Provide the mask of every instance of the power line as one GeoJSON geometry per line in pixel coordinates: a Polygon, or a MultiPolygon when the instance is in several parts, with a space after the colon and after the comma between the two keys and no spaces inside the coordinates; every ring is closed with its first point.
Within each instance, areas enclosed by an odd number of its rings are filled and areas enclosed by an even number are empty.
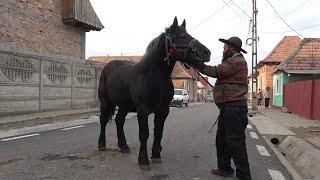
{"type": "MultiPolygon", "coordinates": [[[[224,4],[228,6],[237,16],[238,17],[240,17],[240,15],[227,3],[223,0],[222,0],[224,4]]],[[[230,0],[231,2],[233,1],[231,0],[230,0]]]]}
{"type": "MultiPolygon", "coordinates": [[[[295,30],[303,30],[313,28],[319,26],[320,26],[320,24],[317,24],[309,26],[303,28],[297,29],[295,30]]],[[[263,32],[263,31],[260,33],[281,33],[294,32],[291,30],[287,31],[277,32],[263,32]]]]}
{"type": "Polygon", "coordinates": [[[243,9],[232,0],[230,1],[239,9],[248,17],[249,17],[249,19],[253,18],[247,14],[243,9]]]}
{"type": "Polygon", "coordinates": [[[268,3],[279,17],[289,28],[300,36],[304,38],[304,36],[302,35],[289,25],[281,16],[276,10],[270,2],[269,0],[266,0],[268,3]]]}
{"type": "MultiPolygon", "coordinates": [[[[311,0],[306,0],[304,1],[297,6],[296,7],[296,8],[286,14],[284,17],[285,19],[287,17],[299,9],[301,9],[301,7],[302,7],[309,1],[311,0]]],[[[272,24],[274,24],[280,20],[282,20],[278,18],[280,17],[275,18],[273,19],[274,21],[266,25],[268,25],[268,26],[272,24]]]]}
{"type": "MultiPolygon", "coordinates": [[[[217,14],[227,6],[226,4],[220,8],[204,20],[202,21],[190,30],[191,31],[192,31],[201,25],[209,20],[214,16],[217,14]]],[[[228,4],[233,0],[230,0],[226,3],[228,4]]]]}

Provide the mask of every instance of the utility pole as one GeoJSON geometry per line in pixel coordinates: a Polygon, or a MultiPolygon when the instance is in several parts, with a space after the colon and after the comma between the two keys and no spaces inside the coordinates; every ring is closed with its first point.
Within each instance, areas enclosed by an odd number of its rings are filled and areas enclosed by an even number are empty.
{"type": "Polygon", "coordinates": [[[257,43],[258,39],[257,34],[257,14],[258,12],[256,4],[256,0],[252,0],[253,4],[253,8],[252,31],[252,70],[251,93],[252,91],[251,98],[251,104],[252,110],[257,110],[257,97],[253,95],[257,95],[257,91],[258,85],[257,77],[255,75],[257,72],[256,66],[257,64],[257,43]],[[255,83],[255,88],[254,86],[255,83]]]}

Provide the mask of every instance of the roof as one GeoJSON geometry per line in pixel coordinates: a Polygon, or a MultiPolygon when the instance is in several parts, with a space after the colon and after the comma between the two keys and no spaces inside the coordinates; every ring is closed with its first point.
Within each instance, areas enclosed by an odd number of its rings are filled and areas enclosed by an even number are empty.
{"type": "Polygon", "coordinates": [[[276,72],[280,70],[284,71],[288,73],[297,74],[320,74],[320,38],[304,38],[300,43],[298,47],[293,54],[284,61],[278,66],[274,72],[276,72]]]}
{"type": "Polygon", "coordinates": [[[192,68],[188,69],[183,66],[180,62],[177,62],[174,67],[172,74],[172,78],[175,79],[194,79],[194,80],[198,78],[197,74],[192,68]]]}
{"type": "Polygon", "coordinates": [[[295,50],[298,46],[301,40],[298,36],[284,36],[283,38],[263,60],[258,63],[257,68],[261,67],[263,64],[268,63],[278,63],[278,64],[285,60],[290,56],[292,55],[295,50]]]}
{"type": "Polygon", "coordinates": [[[91,66],[98,69],[103,69],[104,66],[110,62],[116,60],[126,60],[131,61],[135,63],[137,63],[141,60],[142,56],[92,56],[88,58],[88,61],[91,66]]]}
{"type": "Polygon", "coordinates": [[[63,17],[63,22],[66,24],[76,25],[80,25],[86,29],[86,31],[95,30],[95,31],[99,31],[104,28],[99,18],[96,14],[89,0],[63,0],[63,11],[62,15],[63,17]]]}
{"type": "Polygon", "coordinates": [[[204,77],[204,79],[200,77],[199,80],[206,88],[211,88],[211,86],[206,81],[208,81],[209,82],[209,78],[208,77],[204,77]],[[205,81],[205,80],[207,80],[205,81]],[[205,80],[204,80],[205,79],[205,80]]]}
{"type": "Polygon", "coordinates": [[[197,86],[199,89],[203,89],[207,86],[204,86],[202,82],[198,81],[197,82],[197,86]]]}

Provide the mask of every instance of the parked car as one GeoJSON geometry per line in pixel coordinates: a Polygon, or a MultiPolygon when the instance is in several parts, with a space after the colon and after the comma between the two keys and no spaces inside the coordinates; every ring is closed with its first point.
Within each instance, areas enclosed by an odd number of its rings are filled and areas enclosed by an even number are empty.
{"type": "Polygon", "coordinates": [[[207,95],[205,99],[205,102],[208,103],[213,103],[214,101],[213,96],[211,95],[207,95]]]}
{"type": "Polygon", "coordinates": [[[177,105],[181,107],[184,105],[186,107],[188,107],[189,97],[188,93],[186,89],[174,89],[174,96],[171,102],[171,105],[177,105]]]}

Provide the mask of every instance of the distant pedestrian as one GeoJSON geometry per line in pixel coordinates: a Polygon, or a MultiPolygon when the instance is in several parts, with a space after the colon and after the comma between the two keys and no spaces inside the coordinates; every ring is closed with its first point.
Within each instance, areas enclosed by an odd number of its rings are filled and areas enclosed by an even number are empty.
{"type": "Polygon", "coordinates": [[[270,94],[270,87],[267,87],[265,93],[264,94],[265,104],[265,108],[269,108],[270,94]]]}
{"type": "Polygon", "coordinates": [[[262,96],[263,96],[262,93],[261,89],[259,89],[258,94],[258,105],[261,106],[262,96]]]}

